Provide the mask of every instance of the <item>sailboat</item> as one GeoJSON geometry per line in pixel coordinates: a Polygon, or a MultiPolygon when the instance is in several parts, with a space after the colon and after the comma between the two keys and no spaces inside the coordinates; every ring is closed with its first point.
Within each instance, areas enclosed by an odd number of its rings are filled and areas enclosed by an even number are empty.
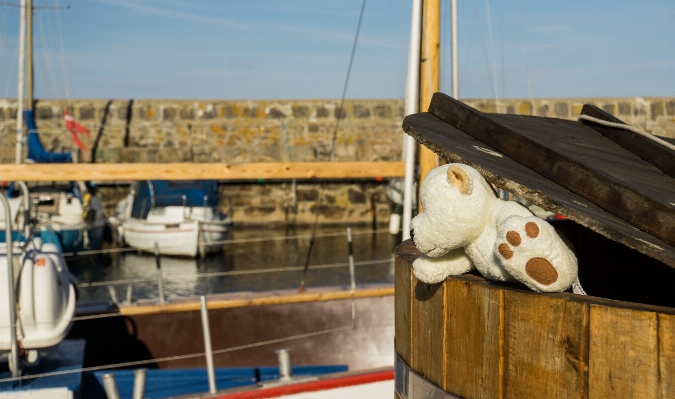
{"type": "MultiPolygon", "coordinates": [[[[11,224],[5,221],[12,219],[9,201],[0,195],[0,203],[3,213],[4,230],[0,236],[0,287],[5,287],[4,295],[0,295],[0,355],[6,354],[12,376],[20,376],[23,365],[37,365],[41,350],[55,346],[65,339],[72,325],[77,297],[76,285],[63,257],[59,239],[54,232],[47,229],[36,230],[25,224],[22,232],[12,230],[11,224]]],[[[27,207],[29,197],[25,183],[18,183],[23,192],[23,206],[27,207]]]]}
{"type": "MultiPolygon", "coordinates": [[[[50,185],[37,187],[32,190],[28,209],[31,214],[31,218],[55,232],[65,253],[75,253],[87,250],[100,249],[107,224],[101,198],[96,193],[92,185],[81,182],[71,182],[65,185],[50,185]]],[[[29,108],[23,111],[24,69],[23,61],[26,51],[24,44],[24,24],[27,19],[32,18],[32,10],[27,13],[23,5],[22,12],[20,44],[18,98],[16,163],[70,163],[74,161],[71,152],[59,153],[46,150],[39,137],[33,110],[29,108]],[[22,152],[23,136],[23,121],[28,129],[27,140],[27,153],[24,161],[22,152]]],[[[28,83],[27,104],[32,108],[33,96],[32,33],[27,42],[28,51],[27,79],[28,83]]],[[[88,132],[65,111],[64,115],[66,128],[71,131],[74,144],[81,144],[76,134],[88,132]]],[[[8,197],[12,197],[14,193],[13,186],[9,186],[8,197]]],[[[12,213],[16,216],[11,219],[11,223],[19,223],[15,218],[18,214],[18,210],[12,213]]],[[[20,200],[15,200],[10,203],[20,203],[20,200]]]]}
{"type": "Polygon", "coordinates": [[[119,204],[116,214],[119,234],[128,245],[143,251],[152,252],[157,250],[159,254],[190,256],[204,255],[220,251],[232,225],[232,220],[228,215],[221,212],[218,201],[218,186],[216,180],[191,181],[173,181],[156,180],[135,182],[128,197],[119,204]]]}

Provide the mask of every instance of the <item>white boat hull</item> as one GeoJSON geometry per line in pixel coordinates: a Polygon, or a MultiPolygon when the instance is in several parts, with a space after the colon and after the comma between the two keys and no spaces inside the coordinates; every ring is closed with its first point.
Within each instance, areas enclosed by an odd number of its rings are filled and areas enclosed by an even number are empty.
{"type": "MultiPolygon", "coordinates": [[[[54,346],[61,342],[69,332],[75,310],[76,296],[76,289],[68,271],[64,258],[55,244],[42,243],[40,239],[34,239],[27,249],[26,253],[21,256],[21,269],[16,286],[18,287],[17,298],[19,304],[17,330],[17,337],[23,350],[29,350],[47,348],[54,346]]],[[[6,295],[0,295],[0,351],[7,351],[11,350],[10,331],[11,326],[9,306],[11,306],[6,295]]],[[[3,254],[0,258],[0,287],[7,287],[7,266],[6,246],[3,247],[3,254]]]]}
{"type": "Polygon", "coordinates": [[[208,254],[220,251],[227,237],[230,227],[229,219],[223,218],[208,221],[190,220],[177,223],[167,223],[131,218],[122,223],[122,233],[126,244],[137,249],[148,252],[154,252],[156,242],[160,254],[196,257],[201,253],[208,254]]]}

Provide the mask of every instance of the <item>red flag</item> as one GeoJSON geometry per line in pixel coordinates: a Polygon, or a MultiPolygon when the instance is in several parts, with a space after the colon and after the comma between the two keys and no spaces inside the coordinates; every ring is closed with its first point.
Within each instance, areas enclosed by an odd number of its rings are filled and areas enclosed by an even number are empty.
{"type": "Polygon", "coordinates": [[[90,137],[90,132],[83,126],[76,121],[74,119],[67,110],[64,110],[65,128],[72,133],[77,133],[84,134],[88,137],[90,137]]]}
{"type": "Polygon", "coordinates": [[[88,137],[90,137],[90,132],[83,126],[76,121],[74,119],[67,110],[64,110],[64,115],[65,125],[65,129],[71,132],[71,138],[74,144],[83,151],[87,151],[86,147],[81,141],[77,135],[80,134],[84,134],[88,137]]]}

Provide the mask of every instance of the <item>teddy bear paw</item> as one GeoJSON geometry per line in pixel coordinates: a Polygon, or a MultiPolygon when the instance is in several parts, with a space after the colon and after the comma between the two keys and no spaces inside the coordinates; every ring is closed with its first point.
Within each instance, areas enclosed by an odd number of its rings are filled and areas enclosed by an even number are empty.
{"type": "Polygon", "coordinates": [[[473,269],[474,267],[473,263],[465,253],[462,248],[457,248],[440,257],[430,257],[426,255],[422,255],[413,262],[413,272],[417,279],[428,284],[435,284],[444,281],[449,275],[461,275],[473,269]]]}
{"type": "Polygon", "coordinates": [[[551,225],[536,217],[523,217],[515,215],[509,217],[499,226],[495,251],[503,267],[515,278],[533,290],[539,292],[558,292],[567,289],[574,281],[577,275],[577,262],[575,256],[551,225]]]}

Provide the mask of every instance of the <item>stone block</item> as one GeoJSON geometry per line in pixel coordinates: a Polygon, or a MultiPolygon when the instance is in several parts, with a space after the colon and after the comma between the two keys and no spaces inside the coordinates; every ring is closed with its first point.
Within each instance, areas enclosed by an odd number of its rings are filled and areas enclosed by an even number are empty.
{"type": "Polygon", "coordinates": [[[43,120],[51,119],[54,115],[53,116],[53,111],[51,106],[40,106],[42,107],[38,107],[36,111],[36,115],[38,119],[43,120]]]}
{"type": "Polygon", "coordinates": [[[122,160],[121,153],[119,148],[112,148],[108,147],[103,149],[98,149],[96,153],[96,163],[118,163],[122,160]]]}
{"type": "Polygon", "coordinates": [[[664,116],[664,107],[662,102],[658,101],[654,101],[650,104],[651,118],[653,121],[659,117],[664,116]]]}
{"type": "Polygon", "coordinates": [[[186,108],[181,108],[179,112],[179,116],[181,120],[194,120],[195,118],[195,111],[192,107],[188,107],[186,108]]]}
{"type": "Polygon", "coordinates": [[[495,102],[491,101],[489,102],[482,102],[477,105],[477,107],[480,111],[489,113],[493,113],[497,112],[497,108],[495,102]]]}
{"type": "Polygon", "coordinates": [[[388,119],[392,117],[392,109],[390,106],[386,105],[375,105],[373,108],[373,114],[378,118],[384,119],[388,119]]]}
{"type": "Polygon", "coordinates": [[[556,116],[561,118],[565,118],[569,116],[569,108],[567,103],[565,102],[556,102],[554,106],[554,111],[556,116]]]}
{"type": "Polygon", "coordinates": [[[81,120],[90,120],[95,119],[96,110],[94,106],[88,105],[90,106],[85,106],[81,108],[80,107],[79,118],[81,120]]]}
{"type": "Polygon", "coordinates": [[[286,118],[286,114],[277,108],[271,108],[267,114],[267,117],[273,119],[279,119],[286,118]]]}
{"type": "Polygon", "coordinates": [[[171,121],[175,120],[176,116],[176,109],[172,107],[167,107],[162,109],[162,119],[166,121],[171,121]]]}
{"type": "Polygon", "coordinates": [[[294,118],[308,118],[310,115],[310,109],[308,106],[302,105],[292,106],[292,114],[294,118]]]}
{"type": "Polygon", "coordinates": [[[347,113],[345,108],[341,107],[336,107],[334,111],[334,117],[337,119],[344,119],[347,117],[347,113]]]}
{"type": "Polygon", "coordinates": [[[518,114],[523,115],[532,115],[532,111],[533,107],[531,102],[526,101],[524,102],[520,102],[518,105],[518,114]]]}
{"type": "Polygon", "coordinates": [[[537,110],[537,116],[544,116],[544,117],[548,116],[549,107],[548,104],[542,104],[537,110]]]}
{"type": "Polygon", "coordinates": [[[258,117],[258,107],[248,107],[248,106],[244,108],[243,112],[243,116],[249,118],[254,118],[258,117]]]}
{"type": "Polygon", "coordinates": [[[610,104],[603,104],[601,107],[603,110],[613,115],[616,115],[616,105],[612,103],[608,103],[610,104]]]}
{"type": "Polygon", "coordinates": [[[355,105],[352,107],[352,111],[355,118],[360,119],[370,118],[371,115],[370,110],[368,107],[361,105],[355,105]]]}
{"type": "Polygon", "coordinates": [[[327,108],[325,107],[318,107],[316,110],[316,114],[317,118],[326,118],[329,116],[329,112],[327,108]]]}
{"type": "Polygon", "coordinates": [[[131,117],[130,108],[133,104],[133,101],[127,105],[121,106],[117,108],[117,118],[122,121],[127,121],[127,119],[130,115],[131,117]]]}
{"type": "Polygon", "coordinates": [[[351,204],[362,204],[366,203],[366,197],[363,191],[358,191],[353,188],[349,188],[348,191],[348,199],[351,204]]]}
{"type": "Polygon", "coordinates": [[[629,103],[627,102],[619,102],[618,105],[618,109],[619,115],[630,115],[631,113],[631,107],[629,103]]]}
{"type": "Polygon", "coordinates": [[[218,113],[216,108],[211,104],[207,104],[207,106],[200,112],[201,118],[202,119],[206,120],[210,120],[216,118],[218,113]]]}
{"type": "Polygon", "coordinates": [[[147,121],[151,121],[155,119],[157,114],[157,113],[153,106],[149,105],[145,105],[137,108],[137,114],[139,119],[147,121]]]}
{"type": "Polygon", "coordinates": [[[672,116],[675,115],[675,101],[671,100],[666,102],[666,113],[668,116],[672,116]]]}

